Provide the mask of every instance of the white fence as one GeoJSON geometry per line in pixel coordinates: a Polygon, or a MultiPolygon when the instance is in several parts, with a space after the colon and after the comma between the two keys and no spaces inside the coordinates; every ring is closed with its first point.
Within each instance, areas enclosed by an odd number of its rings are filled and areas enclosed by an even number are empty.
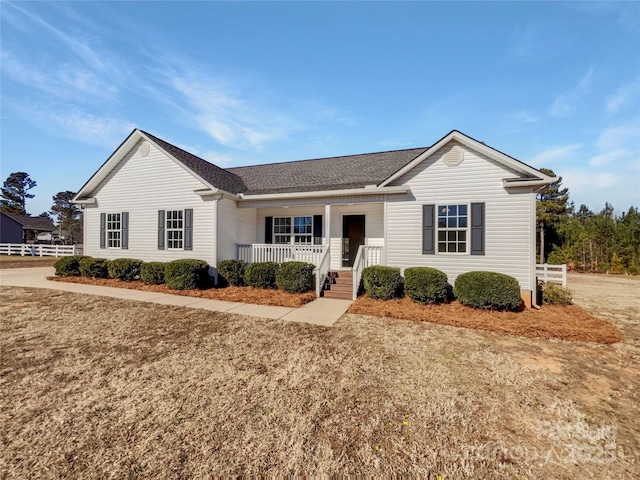
{"type": "Polygon", "coordinates": [[[38,256],[51,256],[58,257],[62,256],[79,255],[83,253],[82,247],[74,245],[64,245],[14,244],[8,244],[0,244],[0,255],[38,256]]]}
{"type": "Polygon", "coordinates": [[[318,245],[301,245],[279,244],[237,244],[237,258],[247,263],[266,262],[273,262],[280,263],[290,261],[298,261],[310,263],[318,266],[323,258],[328,246],[318,245]]]}
{"type": "Polygon", "coordinates": [[[536,264],[536,275],[538,280],[546,282],[557,283],[566,286],[567,284],[567,280],[566,265],[536,264]]]}

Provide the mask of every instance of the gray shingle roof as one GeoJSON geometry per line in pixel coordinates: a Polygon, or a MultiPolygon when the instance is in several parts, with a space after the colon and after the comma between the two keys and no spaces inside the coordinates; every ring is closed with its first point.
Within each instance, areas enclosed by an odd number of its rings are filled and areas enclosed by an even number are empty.
{"type": "Polygon", "coordinates": [[[427,150],[427,148],[416,148],[412,149],[307,160],[231,168],[226,169],[243,179],[248,194],[285,193],[358,188],[368,185],[377,185],[427,150]]]}
{"type": "Polygon", "coordinates": [[[241,178],[234,174],[194,155],[144,131],[141,131],[188,168],[212,185],[227,192],[235,194],[245,192],[247,189],[241,178]]]}
{"type": "Polygon", "coordinates": [[[427,150],[427,147],[363,154],[238,167],[223,169],[146,132],[141,131],[175,158],[212,185],[230,193],[258,194],[303,192],[357,188],[361,188],[367,185],[377,185],[399,170],[427,150]]]}
{"type": "Polygon", "coordinates": [[[46,231],[54,231],[54,226],[52,222],[49,218],[43,217],[33,217],[29,215],[11,214],[4,212],[7,215],[23,225],[23,229],[31,230],[46,231]]]}

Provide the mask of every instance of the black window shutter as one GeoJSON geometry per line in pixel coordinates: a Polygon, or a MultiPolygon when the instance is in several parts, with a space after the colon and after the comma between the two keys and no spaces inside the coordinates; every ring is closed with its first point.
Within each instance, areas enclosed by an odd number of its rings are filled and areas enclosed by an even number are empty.
{"type": "Polygon", "coordinates": [[[485,255],[485,202],[480,203],[471,203],[471,242],[470,255],[485,255]]]}
{"type": "Polygon", "coordinates": [[[184,250],[193,250],[193,209],[185,209],[184,216],[184,250]]]}
{"type": "Polygon", "coordinates": [[[429,205],[423,205],[423,233],[422,254],[435,254],[435,205],[431,204],[429,205]]]}
{"type": "Polygon", "coordinates": [[[158,213],[158,250],[165,250],[165,210],[159,210],[158,213]]]}
{"type": "Polygon", "coordinates": [[[100,216],[100,248],[105,250],[106,246],[106,213],[101,213],[100,216]]]}
{"type": "Polygon", "coordinates": [[[273,242],[273,218],[272,216],[268,216],[266,217],[265,218],[265,240],[264,240],[266,244],[272,244],[273,242]]]}
{"type": "Polygon", "coordinates": [[[317,245],[322,245],[323,227],[323,215],[313,215],[313,235],[314,239],[313,243],[317,245]]]}
{"type": "Polygon", "coordinates": [[[129,222],[129,212],[121,212],[121,249],[128,249],[128,244],[129,222]]]}

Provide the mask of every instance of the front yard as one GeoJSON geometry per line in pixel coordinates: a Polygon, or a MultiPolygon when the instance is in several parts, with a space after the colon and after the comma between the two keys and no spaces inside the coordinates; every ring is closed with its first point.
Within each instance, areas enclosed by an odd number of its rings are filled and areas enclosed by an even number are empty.
{"type": "Polygon", "coordinates": [[[569,279],[577,300],[594,313],[613,322],[624,334],[624,342],[607,345],[526,338],[427,323],[378,318],[356,314],[345,315],[333,329],[55,291],[4,287],[0,288],[0,379],[3,397],[0,407],[0,477],[175,478],[261,474],[407,474],[429,478],[633,478],[639,475],[640,432],[637,391],[640,387],[640,310],[635,279],[580,277],[569,279]]]}

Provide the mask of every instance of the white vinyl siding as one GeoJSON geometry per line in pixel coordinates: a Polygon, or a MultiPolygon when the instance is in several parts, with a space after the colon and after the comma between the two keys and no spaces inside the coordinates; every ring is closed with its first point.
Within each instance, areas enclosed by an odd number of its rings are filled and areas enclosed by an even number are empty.
{"type": "MultiPolygon", "coordinates": [[[[534,220],[531,214],[532,204],[535,208],[535,196],[530,189],[506,190],[501,179],[518,176],[495,162],[461,145],[465,152],[462,163],[454,167],[447,166],[442,160],[443,156],[455,143],[445,147],[395,181],[393,185],[408,185],[411,191],[404,195],[389,196],[387,207],[387,264],[404,268],[415,266],[428,266],[440,269],[446,273],[452,285],[459,274],[475,270],[496,271],[514,276],[524,290],[532,290],[532,269],[534,252],[531,247],[531,236],[534,220]],[[485,202],[485,255],[449,254],[422,255],[422,206],[428,204],[439,205],[469,205],[474,202],[485,202]]],[[[470,250],[469,237],[467,233],[467,250],[470,250]]]]}
{"type": "Polygon", "coordinates": [[[218,201],[218,230],[217,234],[218,242],[218,255],[217,262],[229,259],[235,259],[237,254],[237,244],[249,244],[256,243],[258,240],[256,233],[256,209],[245,209],[237,208],[237,202],[226,197],[218,201]]]}
{"type": "Polygon", "coordinates": [[[92,256],[112,259],[124,256],[149,261],[168,261],[181,258],[196,258],[211,262],[215,262],[215,242],[213,232],[213,223],[215,219],[214,201],[193,192],[206,186],[152,145],[148,155],[143,157],[135,146],[122,160],[92,194],[97,200],[97,206],[87,206],[85,210],[85,253],[92,256]],[[193,208],[193,250],[158,249],[158,210],[182,210],[193,208]],[[128,250],[124,252],[118,249],[99,249],[100,213],[129,212],[128,241],[128,250]]]}

